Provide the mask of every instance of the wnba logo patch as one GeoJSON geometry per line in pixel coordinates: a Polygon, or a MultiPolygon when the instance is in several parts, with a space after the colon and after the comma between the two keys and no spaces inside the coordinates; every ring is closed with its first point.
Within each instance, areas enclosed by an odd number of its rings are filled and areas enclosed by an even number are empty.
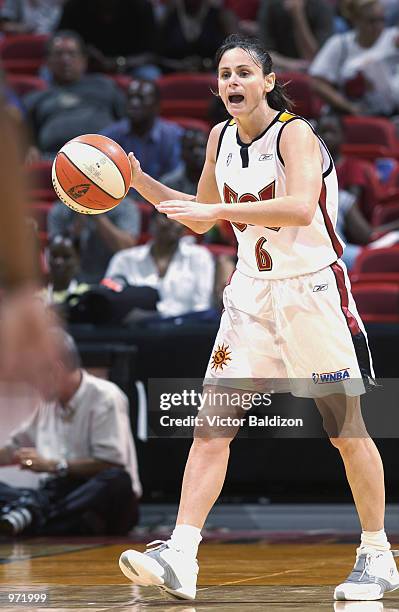
{"type": "Polygon", "coordinates": [[[312,373],[312,379],[315,384],[324,384],[329,383],[340,382],[350,378],[349,369],[350,368],[346,368],[341,370],[333,372],[325,373],[312,373]]]}
{"type": "Polygon", "coordinates": [[[211,368],[216,371],[219,369],[223,372],[223,367],[229,365],[228,361],[231,361],[231,352],[228,345],[221,344],[223,345],[219,345],[213,353],[211,361],[212,361],[211,368]]]}

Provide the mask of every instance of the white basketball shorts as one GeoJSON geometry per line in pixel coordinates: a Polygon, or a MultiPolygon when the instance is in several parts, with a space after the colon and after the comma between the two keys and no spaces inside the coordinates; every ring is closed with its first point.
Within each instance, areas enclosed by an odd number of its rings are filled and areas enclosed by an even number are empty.
{"type": "Polygon", "coordinates": [[[244,389],[263,390],[275,386],[274,390],[290,391],[295,395],[306,397],[318,397],[337,392],[352,396],[361,395],[373,382],[374,374],[365,330],[352,296],[345,266],[340,260],[330,266],[314,273],[286,279],[266,280],[249,277],[236,270],[224,291],[224,312],[203,383],[244,389]]]}

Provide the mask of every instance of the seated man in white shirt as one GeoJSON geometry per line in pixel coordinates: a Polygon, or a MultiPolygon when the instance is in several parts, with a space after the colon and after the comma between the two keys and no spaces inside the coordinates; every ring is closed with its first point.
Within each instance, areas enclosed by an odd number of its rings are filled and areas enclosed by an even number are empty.
{"type": "Polygon", "coordinates": [[[138,502],[141,492],[135,447],[130,428],[128,402],[123,392],[114,383],[92,376],[80,368],[79,357],[73,338],[61,330],[55,333],[62,357],[49,374],[52,388],[46,382],[46,399],[40,402],[30,418],[14,431],[0,452],[0,465],[18,465],[23,469],[43,474],[39,489],[21,489],[0,482],[0,533],[13,536],[22,533],[46,535],[74,535],[126,534],[137,522],[138,502]]]}
{"type": "Polygon", "coordinates": [[[150,287],[158,291],[159,297],[156,308],[161,317],[172,317],[194,312],[204,311],[211,308],[215,273],[215,267],[213,257],[205,247],[193,243],[190,237],[183,237],[184,227],[179,223],[169,219],[164,215],[154,211],[150,229],[153,239],[146,244],[123,250],[115,254],[108,265],[105,278],[126,285],[141,287],[150,287]]]}

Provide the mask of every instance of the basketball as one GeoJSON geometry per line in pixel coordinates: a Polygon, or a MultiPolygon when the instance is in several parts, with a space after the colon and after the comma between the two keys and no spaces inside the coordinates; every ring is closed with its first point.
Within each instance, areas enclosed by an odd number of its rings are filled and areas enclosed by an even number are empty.
{"type": "Polygon", "coordinates": [[[55,192],[61,201],[74,211],[84,214],[100,214],[111,210],[123,200],[130,186],[131,178],[131,169],[128,157],[123,149],[111,139],[102,135],[86,134],[75,138],[67,142],[57,154],[52,167],[52,181],[55,192]]]}

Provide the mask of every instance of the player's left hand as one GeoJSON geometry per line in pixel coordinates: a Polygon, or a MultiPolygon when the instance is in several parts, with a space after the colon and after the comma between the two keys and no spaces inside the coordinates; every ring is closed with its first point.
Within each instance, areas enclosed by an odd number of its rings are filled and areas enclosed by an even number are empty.
{"type": "Polygon", "coordinates": [[[191,201],[169,200],[171,201],[165,201],[156,206],[158,212],[166,214],[168,218],[178,221],[217,221],[219,207],[215,204],[203,204],[191,201]]]}
{"type": "Polygon", "coordinates": [[[19,463],[22,470],[29,470],[35,472],[51,472],[54,466],[55,461],[48,460],[38,454],[35,448],[22,448],[15,452],[15,460],[19,463]]]}

